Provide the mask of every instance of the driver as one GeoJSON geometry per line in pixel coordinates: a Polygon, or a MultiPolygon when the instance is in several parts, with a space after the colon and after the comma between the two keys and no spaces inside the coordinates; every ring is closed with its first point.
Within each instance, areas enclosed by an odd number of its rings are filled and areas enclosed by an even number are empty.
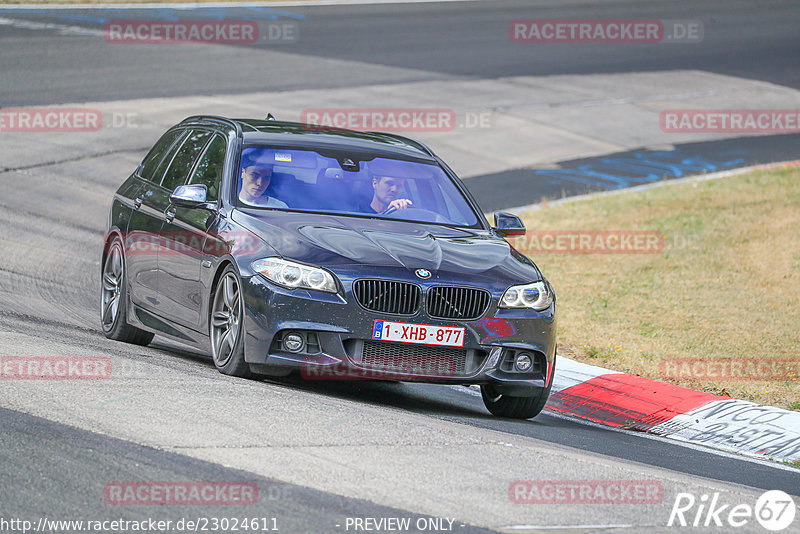
{"type": "Polygon", "coordinates": [[[370,213],[381,214],[391,209],[391,211],[405,209],[413,205],[412,201],[406,198],[400,198],[400,193],[404,188],[405,182],[405,178],[394,177],[390,176],[376,176],[372,177],[373,196],[370,204],[362,204],[358,206],[359,211],[365,213],[370,213]]]}

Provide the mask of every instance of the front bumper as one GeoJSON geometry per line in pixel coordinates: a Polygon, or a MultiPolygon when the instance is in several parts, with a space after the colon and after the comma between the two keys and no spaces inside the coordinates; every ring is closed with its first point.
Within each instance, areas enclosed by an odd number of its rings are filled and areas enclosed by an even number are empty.
{"type": "Polygon", "coordinates": [[[358,304],[349,289],[341,294],[314,292],[300,289],[290,290],[276,286],[257,275],[243,278],[242,283],[245,307],[245,359],[256,373],[281,376],[298,370],[304,378],[312,380],[394,380],[449,384],[492,384],[499,393],[511,396],[529,396],[549,387],[555,364],[556,332],[555,305],[545,312],[496,308],[498,295],[493,295],[492,302],[482,318],[470,321],[446,320],[429,317],[423,307],[413,316],[394,316],[366,310],[358,304]],[[464,346],[460,348],[442,348],[429,345],[372,340],[374,320],[384,320],[447,327],[465,327],[464,346]],[[311,342],[299,353],[288,352],[282,344],[283,336],[290,331],[299,333],[311,342]],[[534,365],[527,373],[516,372],[509,363],[514,354],[525,351],[533,357],[534,365]]]}

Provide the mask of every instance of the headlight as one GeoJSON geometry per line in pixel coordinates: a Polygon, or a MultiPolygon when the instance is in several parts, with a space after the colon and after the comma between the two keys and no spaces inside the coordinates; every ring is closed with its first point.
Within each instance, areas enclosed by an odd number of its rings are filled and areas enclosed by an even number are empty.
{"type": "Polygon", "coordinates": [[[332,274],[320,268],[313,267],[290,261],[277,258],[266,258],[252,262],[252,268],[267,279],[278,285],[292,289],[301,288],[337,293],[337,285],[332,274]]]}
{"type": "Polygon", "coordinates": [[[535,283],[513,286],[507,289],[500,300],[499,307],[504,308],[531,308],[538,311],[543,311],[549,308],[553,301],[553,296],[548,284],[544,281],[534,282],[535,283]]]}

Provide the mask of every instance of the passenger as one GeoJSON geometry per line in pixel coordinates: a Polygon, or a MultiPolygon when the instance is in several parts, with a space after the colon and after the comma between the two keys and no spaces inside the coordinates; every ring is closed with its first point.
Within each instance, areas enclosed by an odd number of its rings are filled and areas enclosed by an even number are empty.
{"type": "Polygon", "coordinates": [[[280,200],[264,194],[270,184],[272,175],[272,167],[268,165],[264,165],[251,160],[245,160],[243,157],[239,197],[240,201],[246,204],[257,206],[277,208],[288,208],[287,204],[280,200]]]}

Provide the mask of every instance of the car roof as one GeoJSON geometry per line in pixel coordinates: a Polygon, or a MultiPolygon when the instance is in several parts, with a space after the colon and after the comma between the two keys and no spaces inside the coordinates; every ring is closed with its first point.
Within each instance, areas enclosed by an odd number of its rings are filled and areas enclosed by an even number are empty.
{"type": "Polygon", "coordinates": [[[422,143],[393,133],[377,132],[363,132],[330,127],[270,119],[234,119],[216,116],[192,116],[181,122],[182,126],[200,125],[233,128],[246,144],[267,144],[285,147],[308,148],[322,148],[336,150],[364,152],[378,155],[435,160],[433,152],[422,143]]]}

